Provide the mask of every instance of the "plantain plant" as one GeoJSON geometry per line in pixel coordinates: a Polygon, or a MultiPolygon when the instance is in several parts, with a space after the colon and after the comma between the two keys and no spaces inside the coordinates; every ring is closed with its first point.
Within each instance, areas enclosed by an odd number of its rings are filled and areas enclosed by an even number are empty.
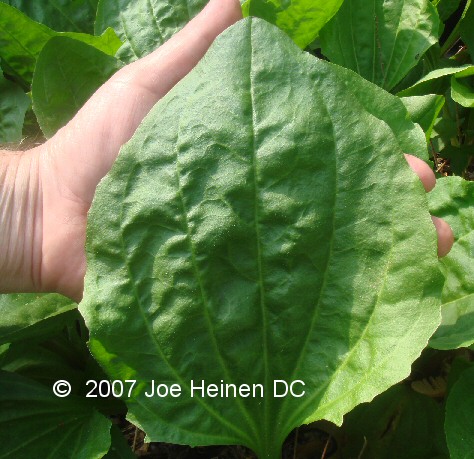
{"type": "MultiPolygon", "coordinates": [[[[335,447],[312,452],[323,457],[403,458],[464,457],[470,454],[474,430],[468,418],[474,401],[472,364],[474,289],[473,86],[474,12],[470,2],[439,0],[343,0],[243,0],[244,19],[220,35],[199,65],[152,109],[97,190],[88,219],[86,252],[88,265],[83,301],[78,305],[56,294],[0,295],[0,457],[102,458],[135,457],[112,419],[127,419],[146,433],[148,441],[193,445],[245,445],[261,458],[279,458],[286,438],[297,443],[294,430],[314,421],[333,441],[335,447]],[[456,236],[450,255],[438,261],[430,213],[448,220],[456,236]],[[402,153],[416,154],[433,168],[440,180],[428,197],[402,153]],[[74,390],[68,398],[56,398],[51,389],[60,379],[70,381],[74,390]]],[[[1,0],[0,9],[0,143],[19,142],[25,135],[49,138],[74,116],[95,90],[122,66],[146,55],[184,26],[206,4],[206,0],[37,1],[1,0]]]]}

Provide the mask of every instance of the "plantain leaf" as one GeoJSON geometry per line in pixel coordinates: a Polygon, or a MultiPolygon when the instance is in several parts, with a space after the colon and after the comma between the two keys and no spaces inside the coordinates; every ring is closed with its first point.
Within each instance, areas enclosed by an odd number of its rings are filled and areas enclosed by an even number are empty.
{"type": "Polygon", "coordinates": [[[63,32],[67,31],[76,32],[93,33],[93,27],[97,5],[97,0],[36,0],[32,2],[31,0],[0,0],[1,2],[6,3],[20,10],[34,20],[47,26],[55,30],[63,32]]]}
{"type": "Polygon", "coordinates": [[[442,21],[446,21],[458,8],[462,0],[431,0],[432,4],[436,6],[439,16],[442,21]]]}
{"type": "Polygon", "coordinates": [[[60,459],[68,458],[81,459],[101,459],[107,452],[110,445],[110,431],[111,421],[96,411],[88,401],[82,398],[71,396],[67,398],[60,398],[53,395],[52,389],[13,373],[0,371],[0,453],[2,458],[11,459],[22,457],[60,459]]]}
{"type": "Polygon", "coordinates": [[[446,458],[448,454],[444,433],[444,411],[442,406],[434,400],[426,396],[417,393],[405,385],[397,385],[375,398],[372,402],[360,405],[345,417],[340,443],[341,457],[346,458],[362,457],[366,459],[423,459],[446,458]]]}
{"type": "Polygon", "coordinates": [[[469,3],[463,12],[462,17],[459,22],[459,32],[461,36],[462,41],[467,47],[469,53],[472,59],[474,55],[474,8],[469,1],[469,3]]]}
{"type": "Polygon", "coordinates": [[[450,253],[440,261],[446,279],[442,293],[442,322],[440,327],[436,332],[430,342],[431,347],[444,350],[466,347],[474,343],[474,183],[464,180],[459,177],[447,177],[439,180],[437,186],[429,195],[430,208],[433,214],[446,220],[453,229],[456,241],[450,253]]]}
{"type": "Polygon", "coordinates": [[[0,68],[0,143],[19,142],[22,136],[22,130],[26,112],[31,105],[31,101],[21,88],[12,82],[5,79],[0,68]]]}
{"type": "Polygon", "coordinates": [[[459,177],[452,176],[439,179],[435,188],[428,196],[430,210],[432,214],[447,221],[451,227],[456,241],[466,235],[474,229],[474,184],[459,177]]]}
{"type": "Polygon", "coordinates": [[[37,58],[41,50],[48,40],[56,36],[66,36],[87,43],[108,54],[114,55],[122,43],[111,29],[107,30],[99,37],[81,33],[69,32],[59,33],[42,24],[34,21],[18,10],[4,3],[0,3],[0,57],[14,74],[18,78],[27,85],[31,82],[37,58]]]}
{"type": "Polygon", "coordinates": [[[39,55],[33,80],[32,89],[33,107],[39,123],[43,132],[47,138],[51,137],[73,117],[96,90],[114,74],[122,65],[118,59],[108,55],[85,43],[65,37],[53,37],[44,47],[39,55]]]}
{"type": "Polygon", "coordinates": [[[370,81],[386,89],[390,90],[405,77],[431,45],[435,44],[438,38],[439,20],[435,9],[429,0],[374,0],[369,3],[365,0],[346,0],[336,15],[321,31],[320,37],[322,53],[333,62],[353,70],[370,81]]]}
{"type": "Polygon", "coordinates": [[[418,123],[425,133],[427,141],[429,141],[436,120],[440,112],[444,105],[445,101],[444,97],[434,94],[428,94],[430,95],[423,96],[403,97],[401,99],[408,111],[413,122],[418,123]]]}
{"type": "Polygon", "coordinates": [[[442,261],[443,268],[446,278],[442,296],[443,305],[442,310],[442,322],[440,327],[436,332],[430,342],[430,347],[445,350],[471,346],[474,342],[474,230],[454,243],[450,253],[442,261]]]}
{"type": "Polygon", "coordinates": [[[63,326],[65,322],[69,321],[77,309],[77,305],[71,300],[59,294],[10,294],[8,295],[0,295],[0,314],[1,318],[0,325],[0,344],[15,342],[26,338],[31,339],[46,334],[63,326]]]}
{"type": "Polygon", "coordinates": [[[462,78],[474,75],[474,65],[467,64],[459,67],[450,67],[440,68],[432,71],[426,75],[413,85],[405,90],[399,92],[397,95],[402,97],[424,95],[431,92],[438,94],[444,94],[445,90],[445,86],[441,84],[443,80],[448,80],[444,77],[453,76],[457,78],[462,78]]]}
{"type": "Polygon", "coordinates": [[[117,56],[125,62],[131,62],[150,53],[170,38],[192,19],[206,4],[209,0],[175,0],[171,2],[167,0],[100,0],[98,6],[95,27],[96,34],[102,34],[108,27],[112,27],[124,43],[117,56]]]}
{"type": "Polygon", "coordinates": [[[452,99],[463,107],[472,108],[474,107],[474,90],[467,85],[461,82],[453,75],[451,78],[451,95],[452,99]]]}
{"type": "Polygon", "coordinates": [[[315,40],[323,26],[337,13],[344,0],[327,0],[323,1],[305,0],[246,0],[242,6],[244,16],[254,16],[262,18],[271,23],[276,25],[290,36],[300,48],[305,48],[315,40]]]}
{"type": "Polygon", "coordinates": [[[474,425],[472,421],[472,414],[474,410],[474,394],[473,390],[474,384],[474,368],[469,368],[462,373],[450,392],[446,404],[446,410],[445,429],[447,441],[451,459],[470,459],[474,458],[474,425]]]}
{"type": "Polygon", "coordinates": [[[439,323],[439,278],[436,251],[436,235],[427,208],[423,186],[404,160],[403,151],[421,151],[427,147],[422,130],[410,121],[400,100],[344,69],[302,52],[285,34],[263,20],[247,19],[226,30],[215,42],[202,62],[151,111],[97,190],[88,220],[86,289],[80,308],[90,332],[91,351],[113,379],[136,379],[139,383],[129,402],[129,417],[146,431],[148,439],[191,444],[245,444],[262,457],[278,458],[283,440],[296,425],[324,418],[340,425],[343,415],[356,405],[370,399],[410,373],[410,367],[439,323]],[[250,397],[224,396],[211,397],[191,387],[220,383],[250,386],[250,397]],[[182,386],[179,397],[145,397],[152,380],[182,386]],[[274,381],[295,382],[293,396],[279,397],[286,385],[274,381]]]}

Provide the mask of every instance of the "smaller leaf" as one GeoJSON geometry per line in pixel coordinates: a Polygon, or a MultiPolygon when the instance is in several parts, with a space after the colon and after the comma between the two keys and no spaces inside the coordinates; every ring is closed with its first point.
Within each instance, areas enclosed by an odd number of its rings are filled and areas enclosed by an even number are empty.
{"type": "Polygon", "coordinates": [[[433,5],[436,6],[439,15],[441,20],[445,21],[456,11],[460,4],[462,0],[432,0],[433,5]]]}
{"type": "Polygon", "coordinates": [[[105,457],[104,455],[104,459],[136,459],[136,455],[132,451],[119,428],[115,425],[112,425],[110,432],[111,434],[111,446],[109,451],[105,457]]]}
{"type": "Polygon", "coordinates": [[[459,39],[460,31],[462,25],[468,12],[469,12],[471,4],[471,0],[466,0],[464,4],[464,8],[461,16],[448,37],[445,41],[441,49],[441,55],[443,55],[453,47],[459,39]]]}
{"type": "Polygon", "coordinates": [[[43,132],[47,138],[51,137],[73,117],[96,90],[116,72],[122,65],[120,61],[113,57],[108,55],[85,43],[65,37],[54,37],[45,45],[38,58],[32,86],[33,107],[39,123],[43,132]]]}
{"type": "Polygon", "coordinates": [[[0,143],[19,142],[22,136],[22,130],[26,112],[30,106],[31,102],[29,98],[20,87],[4,78],[3,74],[0,69],[0,143]]]}
{"type": "Polygon", "coordinates": [[[446,177],[438,180],[435,189],[427,195],[428,197],[430,212],[434,215],[447,221],[454,233],[455,241],[466,235],[474,229],[474,182],[470,182],[457,177],[446,177]]]}
{"type": "Polygon", "coordinates": [[[76,0],[72,1],[68,0],[0,0],[22,11],[32,19],[47,26],[59,31],[64,31],[93,33],[93,26],[97,5],[97,0],[76,0]]]}
{"type": "Polygon", "coordinates": [[[443,96],[432,94],[424,96],[419,96],[405,97],[401,99],[408,111],[413,122],[419,124],[425,133],[427,141],[429,141],[433,127],[438,116],[445,103],[445,100],[443,96]]]}
{"type": "Polygon", "coordinates": [[[447,448],[444,439],[443,426],[444,418],[442,409],[436,401],[426,396],[417,393],[405,385],[397,385],[375,398],[372,402],[363,404],[356,408],[346,416],[342,428],[341,457],[348,458],[362,457],[366,459],[432,459],[436,457],[447,457],[447,448]],[[363,449],[363,455],[360,454],[363,449]]]}
{"type": "Polygon", "coordinates": [[[452,349],[471,345],[474,341],[474,182],[469,182],[457,177],[447,177],[439,180],[437,186],[428,196],[431,214],[447,220],[453,230],[456,242],[448,255],[440,260],[440,265],[445,276],[445,282],[442,294],[442,323],[430,341],[430,346],[437,349],[452,349]]]}
{"type": "Polygon", "coordinates": [[[115,34],[112,29],[107,30],[99,37],[81,33],[69,32],[59,33],[42,24],[34,21],[18,10],[4,3],[0,3],[0,57],[16,75],[20,79],[28,86],[31,82],[38,55],[46,43],[53,37],[64,36],[84,42],[110,55],[114,55],[121,45],[121,41],[115,34]]]}
{"type": "Polygon", "coordinates": [[[61,398],[55,396],[51,388],[46,387],[36,382],[12,373],[0,371],[0,441],[2,458],[38,458],[59,459],[69,458],[80,459],[100,459],[106,454],[110,446],[110,420],[95,410],[91,404],[87,403],[88,399],[72,396],[61,398]]]}
{"type": "Polygon", "coordinates": [[[446,405],[445,431],[451,459],[470,459],[474,458],[474,424],[472,421],[472,415],[474,411],[474,368],[469,368],[461,374],[457,381],[454,385],[448,397],[446,405]]]}
{"type": "Polygon", "coordinates": [[[175,0],[171,2],[167,0],[107,0],[99,0],[95,25],[95,34],[102,34],[108,27],[112,27],[124,43],[118,52],[117,57],[128,63],[148,54],[164,43],[189,22],[206,4],[208,0],[175,0]]]}
{"type": "Polygon", "coordinates": [[[437,69],[427,74],[412,86],[402,91],[398,92],[398,96],[402,97],[411,96],[424,95],[430,93],[443,94],[445,90],[441,84],[446,76],[454,75],[458,78],[461,78],[474,75],[474,65],[467,64],[459,67],[446,67],[437,69]]]}
{"type": "Polygon", "coordinates": [[[465,14],[464,18],[460,21],[459,30],[461,37],[462,41],[467,45],[467,49],[471,57],[474,58],[474,7],[470,4],[465,14]]]}
{"type": "Polygon", "coordinates": [[[442,294],[443,308],[442,306],[442,323],[429,343],[431,347],[444,350],[470,346],[474,343],[474,229],[454,244],[449,254],[440,261],[446,278],[442,294]]]}
{"type": "Polygon", "coordinates": [[[312,0],[295,0],[291,1],[279,0],[247,0],[242,6],[243,16],[253,16],[262,18],[271,23],[276,25],[290,36],[299,47],[305,48],[315,40],[323,26],[337,13],[344,0],[329,0],[322,2],[316,2],[312,0]]]}
{"type": "Polygon", "coordinates": [[[0,322],[0,344],[7,343],[12,343],[24,339],[31,339],[39,336],[43,336],[52,330],[56,330],[64,325],[66,321],[71,320],[71,315],[66,313],[70,311],[77,312],[77,305],[69,299],[58,294],[11,294],[7,295],[0,295],[0,316],[2,319],[0,322]]]}
{"type": "Polygon", "coordinates": [[[399,83],[419,61],[421,57],[438,39],[439,19],[435,9],[428,0],[413,0],[393,1],[375,0],[369,4],[364,0],[346,0],[338,12],[322,30],[320,35],[322,52],[332,62],[353,70],[365,78],[389,91],[399,83]]]}
{"type": "Polygon", "coordinates": [[[468,108],[474,108],[474,90],[465,84],[460,82],[455,76],[451,76],[451,96],[453,100],[462,106],[468,108]]]}

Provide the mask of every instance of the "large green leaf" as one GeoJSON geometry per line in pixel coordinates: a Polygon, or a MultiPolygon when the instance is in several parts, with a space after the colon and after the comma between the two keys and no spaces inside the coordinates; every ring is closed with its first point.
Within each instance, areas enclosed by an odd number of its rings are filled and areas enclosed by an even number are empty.
{"type": "Polygon", "coordinates": [[[104,32],[108,27],[112,27],[124,43],[118,54],[121,59],[127,62],[135,60],[148,54],[161,45],[177,32],[204,7],[208,0],[160,0],[99,0],[95,28],[96,35],[104,32]]]}
{"type": "Polygon", "coordinates": [[[445,458],[449,455],[444,437],[444,416],[443,407],[434,400],[424,395],[418,394],[406,385],[397,385],[377,397],[370,403],[361,405],[346,416],[342,428],[341,437],[338,443],[341,451],[341,458],[388,459],[426,459],[445,458]]]}
{"type": "MultiPolygon", "coordinates": [[[[246,444],[263,457],[280,458],[280,445],[296,425],[322,418],[341,424],[343,414],[410,374],[410,364],[420,353],[440,321],[436,235],[427,208],[423,187],[404,159],[403,151],[421,151],[427,146],[422,131],[410,121],[401,101],[347,70],[305,54],[281,31],[264,21],[247,19],[226,30],[215,42],[203,61],[151,111],[97,190],[88,220],[87,263],[84,298],[80,307],[89,328],[91,351],[113,379],[135,379],[139,382],[128,404],[130,418],[144,429],[150,439],[193,444],[246,444]],[[191,382],[261,385],[251,397],[191,396],[191,382]],[[273,380],[304,381],[305,397],[274,398],[273,380]],[[181,397],[146,398],[151,380],[182,386],[181,397]]],[[[303,386],[295,384],[296,395],[303,386]]]]}
{"type": "Polygon", "coordinates": [[[12,342],[27,338],[30,339],[37,337],[63,326],[67,321],[71,320],[71,313],[77,309],[77,305],[69,299],[58,294],[11,294],[9,295],[0,295],[0,344],[12,342]]]}
{"type": "Polygon", "coordinates": [[[323,26],[337,13],[344,0],[246,0],[241,7],[245,16],[254,16],[262,18],[277,26],[288,34],[301,48],[305,48],[315,40],[323,26]]]}
{"type": "Polygon", "coordinates": [[[111,421],[96,411],[87,399],[72,396],[65,398],[60,398],[53,395],[52,389],[12,373],[0,371],[0,458],[5,459],[31,458],[66,459],[101,459],[107,452],[110,445],[110,431],[111,421]]]}
{"type": "Polygon", "coordinates": [[[106,30],[101,37],[80,33],[70,32],[58,33],[44,25],[37,23],[18,10],[4,3],[0,3],[0,58],[8,64],[9,68],[19,78],[27,84],[31,82],[37,58],[41,50],[48,40],[56,36],[66,36],[87,43],[108,54],[113,56],[122,43],[112,30],[106,30]]]}
{"type": "Polygon", "coordinates": [[[93,33],[93,27],[97,6],[98,0],[33,0],[0,0],[1,2],[6,3],[22,11],[31,18],[36,21],[46,25],[57,31],[64,31],[93,33]]]}
{"type": "Polygon", "coordinates": [[[115,73],[122,65],[118,59],[108,55],[85,43],[66,37],[53,37],[44,47],[39,55],[33,80],[32,87],[33,107],[42,130],[46,137],[50,137],[71,119],[97,89],[115,73]]]}
{"type": "Polygon", "coordinates": [[[463,372],[453,387],[447,399],[446,408],[445,431],[451,459],[474,459],[474,424],[472,420],[472,415],[474,411],[474,367],[463,372]]]}
{"type": "Polygon", "coordinates": [[[428,0],[373,0],[369,2],[365,0],[345,0],[341,8],[331,21],[322,30],[320,36],[322,51],[331,61],[355,71],[365,78],[390,91],[414,67],[426,50],[438,40],[439,19],[435,9],[428,0]]]}
{"type": "Polygon", "coordinates": [[[22,135],[22,130],[26,112],[32,103],[29,98],[19,86],[5,79],[0,68],[0,144],[12,142],[20,142],[22,135]]]}

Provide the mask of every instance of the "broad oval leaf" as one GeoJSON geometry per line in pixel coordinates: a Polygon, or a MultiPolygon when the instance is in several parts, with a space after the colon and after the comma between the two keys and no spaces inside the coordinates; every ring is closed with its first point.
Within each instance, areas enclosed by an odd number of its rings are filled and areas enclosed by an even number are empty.
{"type": "Polygon", "coordinates": [[[102,34],[108,27],[112,27],[124,43],[117,55],[125,62],[131,62],[150,53],[169,39],[177,32],[205,6],[208,0],[160,0],[100,0],[98,6],[95,27],[96,34],[102,34]]]}
{"type": "Polygon", "coordinates": [[[244,16],[254,16],[262,18],[271,23],[276,25],[282,30],[286,32],[301,48],[305,48],[315,40],[323,26],[337,13],[344,0],[251,0],[247,0],[242,4],[242,8],[244,16]]]}
{"type": "Polygon", "coordinates": [[[113,379],[136,379],[139,383],[129,402],[129,417],[146,431],[149,439],[192,444],[246,444],[262,457],[279,457],[282,441],[295,426],[322,418],[341,424],[343,415],[357,404],[369,400],[409,374],[411,365],[439,323],[439,283],[435,234],[422,185],[406,163],[400,145],[413,152],[426,148],[423,132],[410,121],[401,102],[353,73],[302,52],[285,34],[263,20],[247,19],[224,31],[195,70],[156,105],[119,156],[109,175],[100,183],[88,218],[87,269],[84,298],[79,307],[90,330],[90,349],[113,379]],[[213,397],[191,388],[215,383],[220,393],[220,383],[240,386],[249,396],[221,396],[213,397]],[[152,382],[181,385],[180,397],[146,397],[152,382]],[[274,380],[297,381],[293,392],[304,397],[274,397],[274,380]]]}
{"type": "Polygon", "coordinates": [[[322,52],[333,62],[353,70],[370,81],[386,89],[390,90],[407,75],[431,45],[435,44],[438,38],[439,20],[435,9],[429,0],[374,0],[370,2],[363,0],[345,0],[342,6],[332,20],[321,30],[320,37],[322,52]]]}
{"type": "Polygon", "coordinates": [[[32,85],[33,107],[40,126],[46,137],[50,138],[62,127],[69,122],[94,92],[118,70],[122,67],[122,63],[114,57],[106,54],[90,45],[67,37],[53,37],[43,48],[38,58],[32,85]]]}
{"type": "Polygon", "coordinates": [[[460,376],[450,392],[446,404],[446,410],[445,429],[447,441],[451,459],[474,459],[474,424],[472,421],[472,414],[474,411],[474,394],[473,390],[474,384],[474,367],[464,371],[460,376]]]}

